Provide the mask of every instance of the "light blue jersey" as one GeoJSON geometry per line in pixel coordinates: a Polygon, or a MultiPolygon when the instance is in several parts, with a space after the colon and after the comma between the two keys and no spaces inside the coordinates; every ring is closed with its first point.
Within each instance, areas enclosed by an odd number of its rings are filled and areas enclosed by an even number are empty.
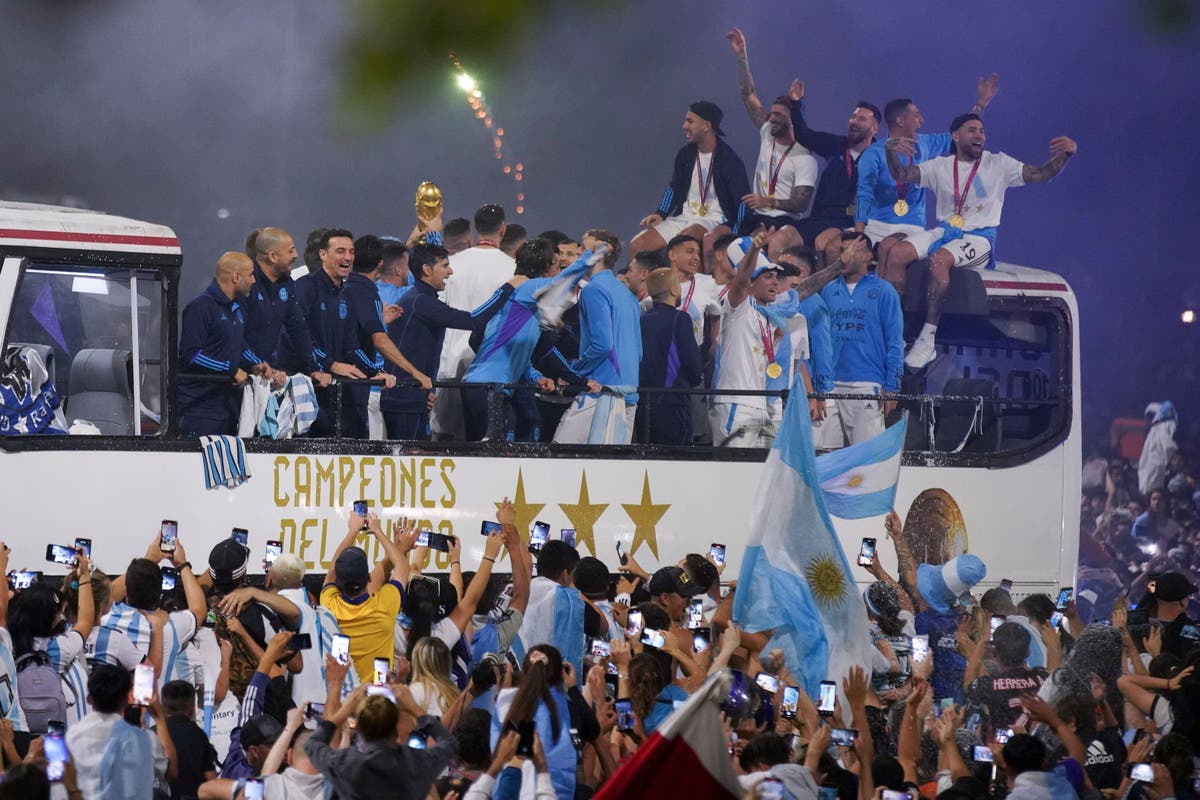
{"type": "Polygon", "coordinates": [[[413,284],[413,277],[410,272],[408,282],[405,286],[396,286],[390,283],[380,280],[375,281],[379,293],[380,299],[384,306],[398,304],[400,300],[413,284]]]}
{"type": "Polygon", "coordinates": [[[840,382],[867,382],[879,384],[885,391],[898,392],[903,371],[903,320],[898,294],[891,285],[873,273],[868,273],[850,289],[842,276],[825,286],[822,295],[830,315],[834,357],[834,380],[840,382]]]}
{"type": "MultiPolygon", "coordinates": [[[[168,681],[177,679],[193,681],[194,668],[187,651],[187,645],[195,635],[197,622],[193,614],[188,610],[169,613],[163,632],[163,667],[159,680],[159,686],[168,681]]],[[[151,623],[137,610],[123,603],[115,603],[109,613],[103,617],[101,624],[103,628],[124,634],[144,657],[150,653],[151,623]]],[[[100,639],[98,638],[93,659],[99,659],[100,639]]]]}
{"type": "Polygon", "coordinates": [[[813,294],[800,303],[800,310],[805,316],[808,329],[810,358],[806,362],[815,392],[822,393],[833,392],[833,348],[829,310],[821,294],[813,294]]]}
{"type": "MultiPolygon", "coordinates": [[[[639,303],[629,288],[619,281],[613,272],[606,269],[593,276],[581,293],[579,302],[581,327],[579,357],[573,365],[575,371],[605,387],[637,387],[642,351],[639,303]]],[[[631,393],[626,398],[626,403],[637,402],[637,395],[631,393]]]]}
{"type": "MultiPolygon", "coordinates": [[[[858,160],[858,175],[855,222],[874,220],[885,223],[914,225],[922,228],[926,228],[925,189],[917,184],[907,186],[905,199],[909,209],[903,216],[895,214],[894,205],[898,201],[897,183],[888,169],[883,141],[879,141],[867,148],[858,160]]],[[[917,164],[949,153],[952,145],[950,133],[931,134],[917,133],[916,138],[916,154],[911,163],[917,164]]]]}
{"type": "Polygon", "coordinates": [[[6,628],[0,627],[0,717],[12,723],[15,731],[28,732],[28,727],[19,703],[17,691],[17,673],[10,634],[6,628]]]}

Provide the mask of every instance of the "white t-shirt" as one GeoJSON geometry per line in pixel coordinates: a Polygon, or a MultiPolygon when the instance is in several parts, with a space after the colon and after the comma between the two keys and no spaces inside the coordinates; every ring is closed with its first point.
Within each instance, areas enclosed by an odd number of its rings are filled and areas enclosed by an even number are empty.
{"type": "MultiPolygon", "coordinates": [[[[515,270],[515,261],[498,249],[489,247],[472,247],[450,256],[449,262],[453,273],[447,280],[441,298],[446,304],[458,309],[472,311],[487,301],[501,285],[513,277],[515,270]]],[[[449,328],[445,333],[438,376],[444,379],[456,379],[462,376],[474,356],[468,345],[470,331],[449,328]]]]}
{"type": "MultiPolygon", "coordinates": [[[[723,302],[724,312],[719,337],[719,364],[715,388],[723,390],[745,389],[762,391],[766,385],[766,370],[768,361],[763,339],[768,335],[777,351],[780,334],[758,311],[752,298],[746,297],[737,307],[730,307],[727,297],[723,302]]],[[[754,408],[765,408],[769,398],[762,396],[743,396],[721,395],[714,401],[723,404],[734,403],[754,408]]]]}
{"type": "MultiPolygon", "coordinates": [[[[777,144],[770,132],[770,123],[766,122],[760,129],[760,149],[754,175],[754,193],[785,200],[791,197],[794,187],[815,187],[818,175],[818,163],[808,150],[796,142],[789,151],[787,147],[777,144]],[[770,192],[771,178],[778,171],[774,192],[770,192]]],[[[812,202],[810,197],[809,206],[800,212],[790,214],[778,209],[757,209],[756,213],[765,216],[781,216],[786,214],[799,220],[809,216],[812,202]]]]}
{"type": "Polygon", "coordinates": [[[715,176],[711,176],[711,169],[713,153],[699,153],[699,169],[693,164],[690,184],[687,199],[684,205],[683,214],[716,219],[720,221],[725,220],[715,193],[715,176]],[[701,171],[707,188],[703,196],[705,202],[701,202],[702,192],[701,171]]]}
{"type": "MultiPolygon", "coordinates": [[[[1000,225],[1004,196],[1007,188],[1024,185],[1023,163],[1003,153],[984,152],[962,208],[966,231],[1000,225]]],[[[917,165],[921,175],[921,184],[935,193],[937,198],[936,218],[945,223],[955,211],[954,195],[956,156],[948,155],[932,159],[917,165]]],[[[959,189],[961,194],[974,166],[974,162],[957,162],[959,189]]]]}
{"type": "Polygon", "coordinates": [[[431,691],[427,697],[425,684],[415,683],[410,683],[409,688],[414,701],[426,709],[425,713],[437,717],[442,717],[452,701],[448,698],[444,698],[439,692],[431,691]]]}
{"type": "Polygon", "coordinates": [[[692,319],[694,336],[697,344],[701,344],[704,336],[704,319],[706,315],[719,316],[723,313],[723,307],[719,297],[720,288],[711,275],[697,273],[689,280],[681,282],[679,310],[689,314],[692,319]]]}

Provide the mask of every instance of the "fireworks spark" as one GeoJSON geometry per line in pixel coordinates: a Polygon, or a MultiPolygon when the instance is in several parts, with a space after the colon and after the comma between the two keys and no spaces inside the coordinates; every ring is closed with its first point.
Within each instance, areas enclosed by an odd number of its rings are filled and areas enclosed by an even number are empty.
{"type": "MultiPolygon", "coordinates": [[[[497,124],[493,116],[491,107],[483,93],[477,80],[465,71],[460,61],[454,54],[450,54],[450,60],[456,74],[455,79],[457,84],[466,94],[468,104],[476,117],[491,135],[495,159],[500,162],[503,174],[508,176],[519,186],[523,181],[523,164],[510,159],[504,149],[504,129],[497,124]]],[[[515,210],[517,215],[523,215],[524,209],[525,193],[521,191],[516,193],[517,204],[515,210]]]]}

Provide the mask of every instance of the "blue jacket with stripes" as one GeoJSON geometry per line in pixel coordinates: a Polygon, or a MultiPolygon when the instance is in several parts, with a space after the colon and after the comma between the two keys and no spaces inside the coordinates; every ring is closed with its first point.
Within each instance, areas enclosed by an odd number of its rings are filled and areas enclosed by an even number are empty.
{"type": "MultiPolygon", "coordinates": [[[[723,215],[734,233],[739,235],[750,232],[742,229],[746,224],[747,210],[741,199],[751,191],[745,165],[730,145],[718,137],[713,157],[713,188],[723,215]]],[[[679,150],[675,158],[672,178],[660,201],[657,212],[665,218],[681,214],[687,198],[695,168],[698,149],[696,143],[689,143],[679,150]]]]}
{"type": "Polygon", "coordinates": [[[239,301],[227,297],[214,279],[203,293],[188,303],[183,312],[180,339],[180,379],[178,383],[179,412],[185,414],[214,419],[225,419],[228,413],[228,400],[231,390],[230,385],[217,381],[186,381],[186,373],[223,374],[233,378],[240,364],[244,347],[244,314],[239,301]]]}

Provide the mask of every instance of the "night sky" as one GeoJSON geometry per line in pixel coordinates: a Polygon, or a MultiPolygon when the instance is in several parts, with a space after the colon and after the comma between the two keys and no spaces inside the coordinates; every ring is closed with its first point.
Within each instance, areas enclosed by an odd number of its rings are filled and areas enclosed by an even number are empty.
{"type": "MultiPolygon", "coordinates": [[[[1183,395],[1198,382],[1200,326],[1180,323],[1183,308],[1200,309],[1200,286],[1190,239],[1199,211],[1200,161],[1192,144],[1200,113],[1193,81],[1200,71],[1197,29],[1170,32],[1150,26],[1140,1],[1063,0],[1056,3],[754,3],[683,2],[571,5],[529,24],[507,69],[477,75],[505,135],[505,146],[526,168],[524,224],[531,230],[612,227],[627,241],[665,187],[687,103],[705,97],[724,107],[729,140],[752,169],[758,140],[741,107],[726,30],[739,25],[748,36],[751,65],[764,101],[784,91],[793,75],[806,80],[809,121],[814,128],[841,132],[855,100],[912,96],[926,116],[926,131],[938,131],[973,102],[976,76],[997,71],[1002,91],[987,112],[988,148],[1041,164],[1053,134],[1077,138],[1081,152],[1053,183],[1010,191],[998,240],[1000,259],[1056,271],[1071,282],[1081,304],[1085,417],[1089,436],[1103,435],[1114,414],[1138,414],[1146,401],[1170,397],[1182,405],[1184,430],[1200,418],[1200,401],[1183,395]]],[[[339,3],[281,1],[172,3],[146,1],[118,3],[0,3],[7,34],[1,83],[6,113],[1,130],[0,197],[71,203],[171,225],[181,237],[185,258],[183,300],[204,288],[218,253],[239,248],[250,228],[281,224],[301,241],[312,227],[340,225],[359,233],[406,235],[413,225],[412,192],[423,179],[442,185],[449,216],[470,216],[480,203],[494,200],[514,209],[517,185],[498,170],[488,135],[472,116],[446,65],[396,95],[391,124],[364,131],[338,111],[339,61],[347,24],[339,3]]]]}

